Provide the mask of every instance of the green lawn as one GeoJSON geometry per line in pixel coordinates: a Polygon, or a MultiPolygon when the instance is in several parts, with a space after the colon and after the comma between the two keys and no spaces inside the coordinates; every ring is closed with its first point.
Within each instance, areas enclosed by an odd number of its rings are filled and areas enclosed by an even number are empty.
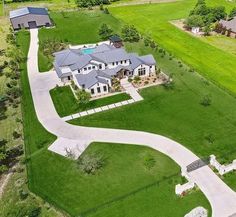
{"type": "MultiPolygon", "coordinates": [[[[91,11],[67,12],[63,14],[58,12],[59,13],[52,12],[51,16],[56,25],[56,28],[48,29],[41,29],[39,32],[39,38],[41,42],[49,38],[53,39],[55,38],[66,43],[75,45],[80,44],[95,43],[101,41],[101,40],[98,34],[98,30],[103,23],[105,23],[111,27],[115,33],[119,33],[121,25],[119,21],[109,14],[104,14],[103,12],[96,10],[91,11]]],[[[40,46],[39,55],[39,70],[43,72],[43,71],[47,71],[52,68],[52,59],[45,58],[43,54],[40,46]]]]}
{"type": "MultiPolygon", "coordinates": [[[[236,94],[236,70],[235,72],[236,64],[236,56],[221,50],[209,44],[204,42],[193,36],[184,32],[171,24],[169,21],[187,17],[189,12],[193,7],[196,1],[188,0],[177,2],[172,3],[156,4],[142,5],[122,7],[114,7],[110,8],[111,13],[117,18],[127,23],[135,25],[141,33],[151,35],[157,43],[195,69],[203,75],[234,94],[236,94]]],[[[223,0],[208,0],[207,2],[211,5],[225,5],[228,10],[234,6],[235,6],[235,2],[231,2],[223,0]]]]}
{"type": "Polygon", "coordinates": [[[34,183],[32,190],[50,202],[65,210],[73,216],[122,216],[131,217],[135,216],[145,217],[158,216],[161,212],[164,217],[172,216],[181,217],[195,207],[200,205],[210,210],[210,206],[204,196],[200,191],[195,191],[183,198],[176,196],[174,190],[177,183],[182,182],[179,173],[179,167],[170,159],[157,151],[145,147],[117,144],[112,144],[94,143],[87,148],[83,155],[94,153],[101,153],[105,159],[105,166],[94,175],[87,175],[78,169],[76,162],[44,150],[38,153],[31,158],[32,162],[32,172],[30,178],[34,183]],[[146,156],[152,156],[155,160],[155,166],[149,170],[145,166],[145,160],[146,156]],[[97,207],[97,213],[93,211],[97,207]],[[122,200],[118,197],[124,197],[122,200]],[[136,194],[132,193],[137,190],[136,194]],[[153,184],[155,186],[147,186],[153,184]],[[170,179],[168,177],[173,175],[170,179]]]}
{"type": "Polygon", "coordinates": [[[82,106],[77,104],[78,103],[72,92],[71,88],[69,86],[66,86],[62,87],[57,87],[51,90],[50,89],[50,94],[57,112],[62,117],[77,113],[83,111],[111,104],[127,100],[131,98],[128,94],[124,93],[122,93],[112,96],[90,101],[88,104],[82,106]]]}
{"type": "Polygon", "coordinates": [[[180,68],[176,60],[169,60],[168,56],[161,58],[159,52],[153,52],[141,43],[137,44],[127,44],[128,50],[142,54],[149,53],[153,53],[163,71],[173,75],[175,86],[173,90],[167,90],[163,87],[154,87],[142,90],[141,93],[145,100],[134,105],[129,105],[109,111],[105,113],[96,114],[71,121],[71,123],[80,125],[91,126],[115,128],[130,129],[151,132],[164,135],[177,141],[184,145],[199,156],[208,156],[214,153],[221,162],[231,161],[236,158],[235,142],[236,136],[236,124],[235,120],[236,116],[236,102],[234,98],[226,92],[222,90],[215,85],[207,81],[196,73],[190,72],[184,67],[180,68]],[[204,108],[200,103],[204,96],[209,95],[213,103],[209,106],[204,108]]]}
{"type": "Polygon", "coordinates": [[[220,35],[215,35],[217,36],[201,37],[201,41],[202,40],[218,48],[224,50],[222,51],[227,52],[236,55],[236,39],[220,35]]]}

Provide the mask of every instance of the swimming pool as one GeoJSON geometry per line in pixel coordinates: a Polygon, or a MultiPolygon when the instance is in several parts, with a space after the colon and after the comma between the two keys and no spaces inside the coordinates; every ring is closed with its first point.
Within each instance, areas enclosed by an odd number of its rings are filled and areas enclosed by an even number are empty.
{"type": "Polygon", "coordinates": [[[94,52],[95,48],[95,47],[91,48],[83,48],[82,51],[83,54],[92,54],[94,52]]]}

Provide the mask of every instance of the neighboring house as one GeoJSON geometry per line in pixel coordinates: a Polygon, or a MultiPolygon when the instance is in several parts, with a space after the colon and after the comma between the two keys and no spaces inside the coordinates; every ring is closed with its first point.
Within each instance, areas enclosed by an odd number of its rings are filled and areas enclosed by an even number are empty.
{"type": "Polygon", "coordinates": [[[24,8],[19,9],[11,11],[10,12],[10,19],[12,26],[14,30],[18,30],[24,28],[28,29],[40,27],[44,26],[48,27],[52,25],[47,9],[45,8],[26,7],[24,8]]]}
{"type": "Polygon", "coordinates": [[[105,94],[109,92],[111,88],[112,84],[112,77],[121,78],[127,76],[131,77],[138,76],[148,76],[152,73],[155,73],[156,67],[156,62],[152,55],[139,56],[133,53],[128,53],[122,48],[116,48],[113,46],[105,44],[102,44],[92,49],[94,50],[89,49],[89,55],[87,49],[69,49],[63,50],[59,52],[54,53],[55,59],[54,63],[54,67],[56,71],[59,78],[64,82],[68,81],[73,80],[78,87],[87,91],[91,93],[92,96],[95,96],[105,94]]]}
{"type": "Polygon", "coordinates": [[[221,23],[222,27],[226,29],[226,30],[231,32],[230,35],[230,36],[235,37],[236,35],[236,17],[235,17],[232,19],[227,21],[225,20],[220,20],[219,23],[220,25],[221,23]]]}

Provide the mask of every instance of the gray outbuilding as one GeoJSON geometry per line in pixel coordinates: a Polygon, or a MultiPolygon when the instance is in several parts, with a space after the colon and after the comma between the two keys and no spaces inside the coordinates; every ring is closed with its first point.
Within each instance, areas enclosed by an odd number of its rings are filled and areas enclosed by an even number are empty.
{"type": "Polygon", "coordinates": [[[52,23],[49,16],[48,11],[46,8],[26,7],[24,8],[19,9],[11,11],[10,12],[10,20],[14,30],[18,30],[24,28],[29,29],[36,28],[44,26],[48,27],[52,25],[52,23]]]}

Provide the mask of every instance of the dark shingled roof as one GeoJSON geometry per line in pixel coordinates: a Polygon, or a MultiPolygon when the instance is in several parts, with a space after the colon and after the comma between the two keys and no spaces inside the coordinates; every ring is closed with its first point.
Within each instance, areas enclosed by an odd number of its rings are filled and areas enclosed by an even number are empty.
{"type": "Polygon", "coordinates": [[[121,42],[122,40],[118,35],[114,35],[110,37],[110,39],[109,37],[110,41],[115,42],[121,42]]]}
{"type": "Polygon", "coordinates": [[[222,27],[226,27],[227,30],[231,29],[231,31],[236,33],[236,17],[234,17],[234,18],[228,21],[224,20],[220,20],[220,22],[218,22],[224,26],[222,27]]]}
{"type": "Polygon", "coordinates": [[[18,9],[11,11],[10,12],[10,18],[14,18],[30,14],[39,15],[48,15],[48,12],[46,8],[42,8],[30,7],[26,7],[24,8],[18,9]]]}

